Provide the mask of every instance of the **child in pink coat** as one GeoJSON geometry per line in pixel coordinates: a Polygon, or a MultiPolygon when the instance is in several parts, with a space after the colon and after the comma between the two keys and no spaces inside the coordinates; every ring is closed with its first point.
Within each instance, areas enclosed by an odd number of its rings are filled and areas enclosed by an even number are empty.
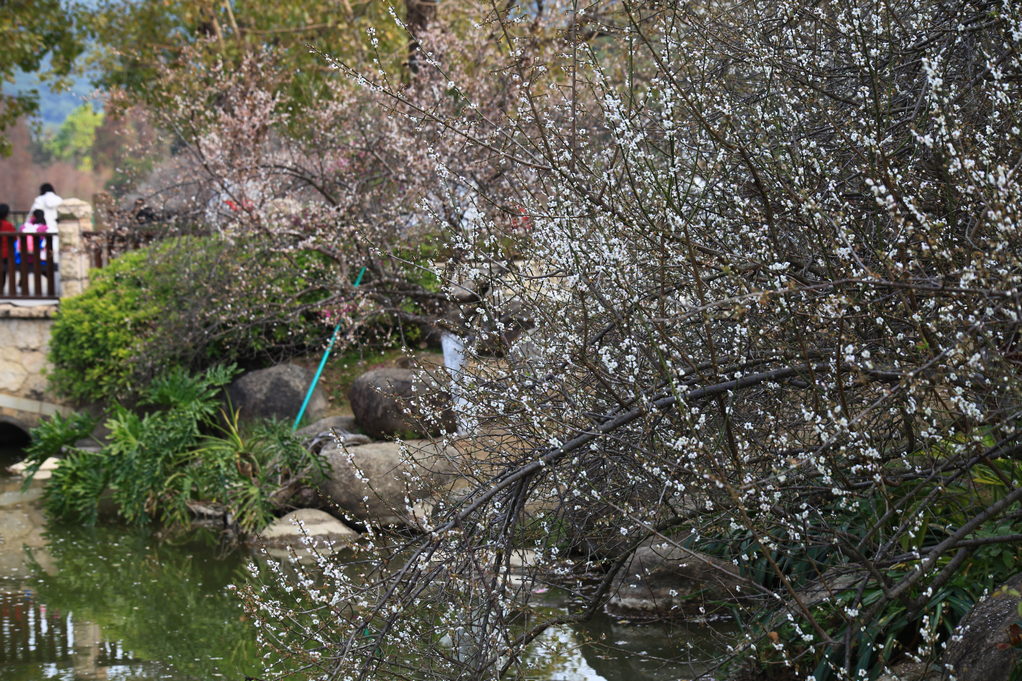
{"type": "MultiPolygon", "coordinates": [[[[21,259],[27,266],[27,272],[34,273],[38,250],[40,259],[45,256],[45,241],[35,236],[27,236],[24,241],[24,252],[20,253],[21,259]]],[[[20,227],[19,232],[34,235],[48,233],[48,227],[43,209],[37,209],[32,211],[26,222],[20,227]]],[[[25,292],[27,283],[23,275],[20,287],[25,292]]]]}

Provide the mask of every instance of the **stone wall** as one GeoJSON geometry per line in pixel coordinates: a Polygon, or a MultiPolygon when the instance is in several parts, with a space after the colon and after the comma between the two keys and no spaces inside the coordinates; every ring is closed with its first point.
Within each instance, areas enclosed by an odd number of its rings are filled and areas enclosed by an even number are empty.
{"type": "Polygon", "coordinates": [[[41,372],[45,366],[51,328],[53,323],[52,319],[42,317],[38,318],[10,318],[0,321],[0,384],[5,392],[29,399],[44,400],[47,382],[41,372]]]}
{"type": "Polygon", "coordinates": [[[0,319],[0,414],[4,421],[26,429],[37,425],[42,416],[62,410],[62,405],[56,404],[46,393],[47,384],[43,371],[46,366],[51,327],[53,323],[52,316],[56,306],[25,308],[12,310],[5,304],[0,319]]]}

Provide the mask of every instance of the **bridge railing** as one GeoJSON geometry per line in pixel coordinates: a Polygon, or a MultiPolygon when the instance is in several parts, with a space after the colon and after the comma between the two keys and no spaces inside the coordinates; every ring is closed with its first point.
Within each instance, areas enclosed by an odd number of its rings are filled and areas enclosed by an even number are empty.
{"type": "Polygon", "coordinates": [[[0,233],[0,298],[18,300],[43,300],[59,298],[59,268],[56,258],[58,243],[57,235],[52,233],[40,234],[10,233],[0,233]]]}
{"type": "Polygon", "coordinates": [[[90,268],[102,268],[108,265],[113,258],[126,252],[136,250],[150,244],[168,232],[163,225],[150,225],[127,229],[96,231],[82,231],[81,234],[89,260],[90,268]]]}

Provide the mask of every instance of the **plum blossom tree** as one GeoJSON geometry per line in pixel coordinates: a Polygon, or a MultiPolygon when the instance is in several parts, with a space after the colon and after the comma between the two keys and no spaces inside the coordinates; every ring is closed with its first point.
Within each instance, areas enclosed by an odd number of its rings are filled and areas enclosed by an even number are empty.
{"type": "Polygon", "coordinates": [[[305,148],[288,143],[261,120],[281,115],[270,88],[230,99],[233,113],[197,127],[191,146],[200,165],[239,208],[223,228],[257,229],[272,206],[307,199],[325,212],[311,241],[326,249],[358,248],[378,270],[365,296],[380,302],[407,245],[441,237],[448,264],[430,269],[444,285],[435,303],[474,291],[463,326],[469,362],[455,377],[474,434],[449,440],[450,466],[468,490],[437,499],[415,538],[373,534],[379,565],[342,568],[328,561],[283,598],[250,593],[266,642],[319,679],[496,678],[522,672],[527,647],[553,624],[590,617],[612,600],[632,551],[651,540],[707,565],[731,565],[741,587],[728,608],[746,627],[718,662],[751,665],[769,678],[862,679],[905,659],[951,661],[941,652],[966,608],[1013,570],[1000,557],[1022,542],[1022,469],[1019,464],[1019,179],[1022,16],[1014,3],[977,0],[663,3],[626,1],[495,6],[473,24],[475,41],[435,29],[418,33],[417,73],[409,80],[388,78],[385,70],[342,68],[353,88],[322,111],[320,135],[305,148]],[[569,591],[577,606],[553,616],[530,605],[531,589],[548,583],[569,591]],[[524,547],[537,559],[523,570],[511,560],[524,547]]]}
{"type": "MultiPolygon", "coordinates": [[[[465,197],[485,189],[500,202],[487,208],[507,223],[521,219],[520,187],[508,185],[511,157],[502,158],[449,126],[455,118],[487,136],[486,117],[505,118],[513,113],[515,87],[490,77],[489,66],[504,48],[496,31],[474,51],[464,52],[456,27],[470,24],[478,11],[471,3],[446,7],[447,27],[428,28],[429,2],[417,7],[413,23],[394,16],[392,30],[409,30],[409,55],[422,50],[420,61],[433,59],[432,54],[458,55],[441,69],[392,68],[374,28],[368,32],[369,48],[382,50],[361,67],[328,54],[320,55],[336,74],[324,97],[312,107],[288,96],[292,75],[277,49],[253,50],[238,61],[204,59],[205,43],[182,49],[182,59],[159,73],[159,88],[168,95],[150,114],[155,124],[174,135],[177,152],[148,187],[146,202],[158,214],[174,214],[181,225],[204,224],[226,239],[259,237],[262,248],[274,253],[316,252],[336,263],[336,281],[321,306],[333,320],[344,314],[352,334],[365,319],[380,319],[381,313],[428,331],[451,305],[427,264],[451,256],[450,233],[463,231],[466,216],[481,210],[465,197]],[[487,102],[482,111],[454,83],[472,81],[472,93],[487,102]],[[351,283],[362,266],[368,267],[358,299],[353,298],[351,283]],[[446,176],[438,182],[436,148],[443,147],[446,176]]],[[[498,134],[491,143],[506,145],[498,134]]]]}

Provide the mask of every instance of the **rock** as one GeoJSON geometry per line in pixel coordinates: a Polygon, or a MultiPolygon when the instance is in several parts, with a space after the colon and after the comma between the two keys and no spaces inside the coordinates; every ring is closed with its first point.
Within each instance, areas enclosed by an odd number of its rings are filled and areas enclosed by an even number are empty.
{"type": "Polygon", "coordinates": [[[332,443],[341,444],[350,447],[368,444],[373,440],[362,433],[351,432],[355,429],[355,420],[353,416],[333,416],[321,420],[311,425],[296,431],[296,435],[301,437],[307,448],[314,453],[318,453],[327,445],[332,443]]]}
{"type": "Polygon", "coordinates": [[[185,504],[195,519],[206,520],[213,520],[223,523],[228,514],[228,509],[224,504],[198,501],[194,500],[186,500],[185,504]]]}
{"type": "Polygon", "coordinates": [[[511,551],[508,558],[508,564],[512,571],[518,574],[527,574],[530,569],[535,567],[538,563],[536,551],[529,549],[516,548],[511,551]]]}
{"type": "Polygon", "coordinates": [[[442,429],[453,433],[456,426],[449,392],[429,372],[403,368],[381,368],[372,370],[362,375],[354,381],[349,391],[349,399],[358,424],[365,433],[374,438],[379,439],[390,436],[413,437],[439,434],[442,429]]]}
{"type": "MultiPolygon", "coordinates": [[[[238,410],[241,420],[248,421],[263,419],[293,420],[297,415],[313,377],[312,373],[294,364],[283,364],[271,368],[249,372],[234,380],[226,390],[232,408],[238,410]]],[[[328,403],[320,388],[316,387],[306,411],[306,417],[313,421],[322,418],[328,408],[328,403]]]]}
{"type": "Polygon", "coordinates": [[[324,432],[328,432],[335,429],[340,431],[353,432],[356,430],[356,422],[354,416],[342,415],[337,415],[321,419],[312,424],[299,429],[294,434],[301,438],[311,438],[324,432]]]}
{"type": "Polygon", "coordinates": [[[741,597],[742,580],[734,566],[707,555],[683,549],[657,538],[639,546],[616,577],[610,589],[611,596],[605,609],[613,616],[634,618],[701,617],[712,614],[724,602],[732,602],[741,597]]]}
{"type": "Polygon", "coordinates": [[[329,544],[336,545],[347,545],[357,540],[359,534],[334,517],[322,511],[311,509],[299,509],[277,519],[258,534],[252,543],[269,548],[283,548],[287,547],[304,548],[306,544],[306,536],[311,539],[315,545],[329,544]]]}
{"type": "MultiPolygon", "coordinates": [[[[59,466],[61,459],[53,457],[48,457],[41,465],[35,474],[32,480],[40,481],[49,479],[55,469],[59,466]]],[[[30,465],[27,462],[23,461],[12,465],[7,468],[8,472],[14,475],[23,476],[30,465]]]]}
{"type": "Polygon", "coordinates": [[[296,489],[294,493],[287,502],[291,507],[308,508],[321,508],[323,504],[322,496],[318,489],[304,484],[296,489]]]}
{"type": "Polygon", "coordinates": [[[309,447],[314,451],[321,451],[324,446],[331,443],[344,445],[346,447],[352,447],[364,445],[374,441],[364,434],[347,432],[338,430],[321,434],[312,440],[309,447]]]}
{"type": "Polygon", "coordinates": [[[455,482],[451,473],[453,468],[449,459],[452,451],[440,450],[432,441],[378,442],[351,448],[335,445],[326,445],[320,453],[329,467],[331,478],[319,484],[322,494],[346,516],[371,525],[386,526],[402,525],[415,528],[422,528],[432,508],[432,501],[455,482]]]}
{"type": "Polygon", "coordinates": [[[822,575],[808,584],[800,588],[797,592],[801,605],[795,603],[794,599],[786,599],[785,612],[796,612],[801,608],[811,608],[826,602],[836,601],[840,595],[846,592],[858,590],[864,581],[870,580],[869,573],[860,566],[852,564],[845,564],[830,568],[822,575]]]}
{"type": "Polygon", "coordinates": [[[942,672],[935,666],[930,664],[919,662],[908,662],[895,665],[880,676],[875,681],[940,681],[944,678],[942,672]]]}
{"type": "Polygon", "coordinates": [[[1021,647],[1012,644],[1012,626],[1019,621],[1019,605],[1022,600],[1022,572],[1010,579],[989,596],[975,605],[959,624],[954,635],[948,643],[942,660],[945,666],[950,668],[957,681],[1007,681],[1018,677],[1021,647]]]}

